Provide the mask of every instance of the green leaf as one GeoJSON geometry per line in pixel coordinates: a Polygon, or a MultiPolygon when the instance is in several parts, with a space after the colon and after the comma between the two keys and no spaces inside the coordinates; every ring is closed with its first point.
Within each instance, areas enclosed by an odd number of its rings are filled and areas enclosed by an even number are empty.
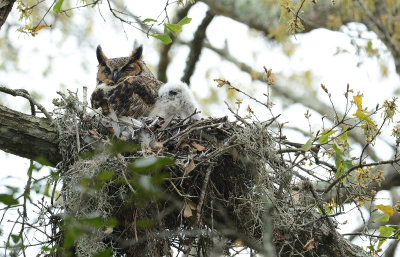
{"type": "Polygon", "coordinates": [[[337,178],[342,176],[343,175],[345,170],[344,167],[343,163],[340,160],[338,165],[338,162],[335,162],[337,169],[337,171],[335,175],[335,179],[337,179],[337,178]]]}
{"type": "Polygon", "coordinates": [[[165,25],[168,29],[169,30],[172,32],[177,33],[177,32],[181,32],[182,30],[181,26],[177,24],[165,24],[165,25]]]}
{"type": "Polygon", "coordinates": [[[336,132],[338,130],[333,130],[331,131],[328,130],[324,131],[322,134],[321,132],[321,136],[318,141],[321,143],[324,143],[328,142],[329,136],[330,136],[336,132]]]}
{"type": "Polygon", "coordinates": [[[344,165],[346,169],[349,169],[353,167],[354,165],[352,161],[353,160],[347,160],[343,162],[344,165]]]}
{"type": "MultiPolygon", "coordinates": [[[[40,156],[42,157],[39,157],[35,158],[35,161],[43,166],[53,166],[49,161],[47,158],[40,156]]],[[[43,167],[37,167],[40,169],[43,167]]]]}
{"type": "Polygon", "coordinates": [[[392,235],[392,234],[395,229],[391,227],[385,226],[380,226],[378,232],[379,230],[380,236],[388,237],[392,235]]]}
{"type": "Polygon", "coordinates": [[[59,13],[61,9],[61,7],[63,3],[64,0],[58,0],[56,4],[54,5],[53,10],[55,13],[59,13]]]}
{"type": "Polygon", "coordinates": [[[143,23],[152,22],[156,22],[158,21],[151,18],[146,18],[146,19],[141,22],[143,23]]]}
{"type": "Polygon", "coordinates": [[[21,238],[21,235],[16,235],[12,234],[11,236],[12,240],[15,244],[19,242],[21,238]]]}
{"type": "Polygon", "coordinates": [[[347,137],[348,139],[347,134],[347,127],[343,130],[345,131],[340,137],[340,139],[346,142],[347,142],[347,137]]]}
{"type": "Polygon", "coordinates": [[[363,120],[369,123],[371,123],[376,124],[371,120],[372,119],[363,112],[359,110],[357,110],[355,114],[352,114],[357,117],[361,120],[363,120]]]}
{"type": "Polygon", "coordinates": [[[384,222],[388,222],[389,220],[389,215],[386,215],[386,214],[374,220],[376,222],[380,221],[384,222]]]}
{"type": "Polygon", "coordinates": [[[366,51],[368,52],[372,52],[373,48],[372,47],[373,45],[371,40],[369,41],[368,42],[366,47],[366,51]]]}
{"type": "Polygon", "coordinates": [[[167,45],[171,43],[172,41],[172,40],[169,35],[163,34],[152,34],[154,35],[149,35],[160,40],[163,44],[167,45]]]}
{"type": "Polygon", "coordinates": [[[95,227],[100,227],[104,225],[104,221],[102,217],[100,216],[96,216],[98,217],[83,218],[79,220],[81,223],[87,225],[95,227]]]}
{"type": "Polygon", "coordinates": [[[117,140],[113,141],[112,142],[111,147],[111,151],[114,153],[129,153],[134,152],[139,149],[140,149],[140,145],[121,141],[117,140]]]}
{"type": "Polygon", "coordinates": [[[42,246],[41,249],[42,252],[45,253],[54,253],[55,251],[56,246],[49,248],[51,247],[46,246],[42,246]]]}
{"type": "Polygon", "coordinates": [[[108,248],[108,249],[105,250],[95,254],[95,255],[92,256],[94,257],[111,257],[113,253],[112,254],[112,250],[108,248]]]}
{"type": "Polygon", "coordinates": [[[14,199],[13,195],[7,194],[0,194],[0,202],[6,205],[11,206],[9,205],[14,205],[18,204],[18,200],[14,199]]]}
{"type": "Polygon", "coordinates": [[[114,172],[109,170],[104,170],[100,172],[99,172],[97,176],[97,179],[101,181],[107,181],[111,180],[114,176],[114,172]]]}
{"type": "MultiPolygon", "coordinates": [[[[395,229],[391,227],[381,226],[380,225],[379,230],[380,236],[388,237],[392,235],[392,234],[395,229]]],[[[382,245],[386,240],[387,239],[380,239],[378,244],[378,248],[380,248],[382,245]]]]}
{"type": "Polygon", "coordinates": [[[333,144],[332,147],[334,150],[336,154],[337,158],[341,158],[342,160],[343,153],[343,149],[339,146],[337,144],[333,144]]]}
{"type": "Polygon", "coordinates": [[[323,213],[321,209],[316,205],[317,211],[322,214],[323,213]]]}
{"type": "Polygon", "coordinates": [[[190,18],[186,16],[187,17],[185,17],[182,19],[177,23],[179,26],[184,26],[182,25],[189,24],[191,22],[192,18],[190,18]]]}
{"type": "Polygon", "coordinates": [[[137,224],[136,224],[138,228],[146,228],[153,227],[157,225],[157,222],[153,221],[155,220],[147,219],[139,219],[138,221],[137,219],[137,224]]]}
{"type": "Polygon", "coordinates": [[[65,248],[69,248],[70,247],[74,244],[75,240],[77,240],[80,236],[82,234],[82,230],[79,228],[73,227],[69,227],[69,228],[65,230],[64,236],[64,240],[63,245],[65,248]]]}
{"type": "Polygon", "coordinates": [[[373,252],[375,252],[375,249],[373,245],[371,245],[367,247],[369,249],[373,252]]]}
{"type": "Polygon", "coordinates": [[[306,152],[310,150],[312,146],[312,142],[313,138],[311,138],[303,145],[302,150],[306,152]]]}

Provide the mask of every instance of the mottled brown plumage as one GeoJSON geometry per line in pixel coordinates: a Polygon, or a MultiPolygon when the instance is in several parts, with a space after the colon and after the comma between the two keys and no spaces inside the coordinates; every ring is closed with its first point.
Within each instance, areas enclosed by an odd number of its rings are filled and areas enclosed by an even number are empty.
{"type": "Polygon", "coordinates": [[[142,46],[136,47],[129,57],[111,58],[107,58],[99,45],[96,52],[99,65],[97,76],[97,85],[91,97],[91,101],[92,107],[96,109],[101,107],[104,115],[108,115],[111,107],[114,110],[117,116],[130,116],[136,118],[144,116],[148,116],[158,96],[158,90],[163,83],[157,80],[142,60],[142,46]]]}

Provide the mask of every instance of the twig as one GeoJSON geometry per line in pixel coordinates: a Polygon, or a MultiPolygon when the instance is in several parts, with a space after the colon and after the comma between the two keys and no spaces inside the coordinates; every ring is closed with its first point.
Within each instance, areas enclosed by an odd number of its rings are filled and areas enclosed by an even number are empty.
{"type": "Polygon", "coordinates": [[[36,102],[36,100],[31,97],[27,91],[23,89],[19,89],[13,90],[3,86],[0,86],[0,90],[1,92],[9,94],[13,96],[19,96],[23,97],[27,99],[36,106],[38,107],[38,108],[46,117],[48,119],[51,121],[53,121],[52,117],[51,116],[46,110],[43,106],[36,102]]]}
{"type": "Polygon", "coordinates": [[[353,171],[359,168],[375,166],[386,164],[391,164],[398,163],[400,162],[400,158],[398,158],[396,159],[376,162],[364,164],[359,164],[351,168],[344,174],[336,179],[329,185],[327,189],[324,190],[324,194],[325,193],[329,192],[332,188],[344,178],[350,174],[353,171]]]}
{"type": "MultiPolygon", "coordinates": [[[[210,165],[207,169],[207,171],[204,180],[201,191],[199,202],[196,209],[197,214],[196,215],[196,227],[200,229],[201,223],[202,207],[203,205],[206,192],[209,180],[210,175],[212,170],[212,168],[210,165]]],[[[186,257],[190,256],[189,255],[193,244],[194,238],[193,236],[189,241],[188,247],[184,256],[186,257]]]]}
{"type": "Polygon", "coordinates": [[[249,125],[251,124],[243,119],[243,118],[233,111],[226,101],[224,101],[225,104],[230,112],[234,115],[236,119],[240,120],[243,124],[248,125],[249,125]]]}
{"type": "Polygon", "coordinates": [[[317,194],[314,189],[313,184],[308,180],[304,182],[304,187],[308,189],[310,191],[314,198],[318,207],[326,219],[327,223],[331,230],[330,232],[331,232],[337,244],[337,248],[338,248],[340,253],[342,257],[344,257],[346,256],[344,252],[344,250],[340,244],[340,241],[338,236],[338,232],[337,232],[335,227],[325,210],[325,209],[320,200],[317,194]]]}
{"type": "Polygon", "coordinates": [[[87,95],[87,87],[85,86],[83,86],[83,113],[85,116],[86,112],[86,107],[88,106],[87,95]]]}

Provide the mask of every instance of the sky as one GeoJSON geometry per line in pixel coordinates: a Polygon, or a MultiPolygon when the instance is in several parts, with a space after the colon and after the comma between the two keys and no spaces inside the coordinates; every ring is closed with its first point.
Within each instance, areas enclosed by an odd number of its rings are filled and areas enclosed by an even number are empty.
{"type": "MultiPolygon", "coordinates": [[[[358,57],[351,43],[352,37],[348,27],[343,27],[341,32],[334,32],[322,29],[290,38],[295,47],[295,53],[289,57],[282,53],[282,47],[269,42],[262,34],[228,18],[216,17],[207,30],[207,37],[211,45],[221,48],[227,43],[230,52],[238,59],[252,66],[256,71],[262,71],[264,66],[271,68],[276,75],[279,85],[300,94],[299,81],[286,79],[294,73],[300,74],[312,70],[313,78],[310,86],[315,92],[315,97],[330,102],[319,86],[322,82],[332,94],[332,98],[340,110],[347,82],[355,92],[360,91],[364,94],[364,106],[375,107],[376,103],[382,103],[386,99],[391,99],[400,85],[400,80],[395,71],[393,61],[388,53],[384,53],[381,59],[358,57]],[[380,72],[381,61],[388,65],[388,76],[383,77],[380,72]],[[348,52],[336,54],[340,47],[348,52]],[[362,65],[356,65],[362,60],[362,65]]],[[[135,40],[144,45],[144,60],[154,71],[158,61],[159,42],[152,38],[148,38],[141,32],[128,26],[123,26],[108,15],[104,8],[103,13],[104,20],[94,9],[95,20],[93,28],[93,36],[87,43],[90,47],[81,48],[75,38],[65,38],[66,42],[60,46],[57,42],[65,37],[55,29],[51,31],[43,29],[35,38],[15,32],[9,34],[19,50],[19,72],[11,68],[6,72],[0,70],[0,83],[14,89],[21,88],[41,94],[39,102],[49,110],[53,110],[52,99],[57,97],[57,90],[67,90],[82,92],[82,86],[88,86],[89,94],[94,90],[97,65],[95,47],[100,43],[107,57],[117,57],[129,55],[135,40]],[[42,76],[49,64],[48,60],[42,56],[53,52],[52,69],[46,77],[42,76]],[[85,69],[80,63],[85,62],[85,69]]],[[[217,88],[213,79],[220,78],[228,79],[234,85],[257,97],[263,98],[262,93],[266,92],[266,84],[259,82],[253,82],[248,74],[240,72],[237,67],[226,61],[210,50],[204,49],[192,79],[192,90],[198,99],[210,97],[210,88],[217,88]]],[[[0,161],[2,169],[0,181],[0,190],[4,190],[3,186],[12,184],[23,185],[29,161],[0,151],[0,161]]],[[[284,99],[273,99],[275,116],[281,113],[280,122],[284,122],[307,129],[308,125],[303,115],[307,109],[298,104],[286,104],[284,99]]],[[[178,81],[182,75],[189,49],[183,46],[173,46],[172,51],[173,60],[168,70],[167,74],[170,81],[178,81]]],[[[188,15],[193,21],[189,24],[184,26],[181,35],[184,40],[190,40],[207,10],[207,5],[198,2],[190,11],[188,15]]],[[[135,13],[140,14],[143,19],[157,17],[162,12],[165,1],[142,1],[135,9],[135,13]]],[[[203,109],[213,110],[206,114],[216,117],[230,114],[222,102],[226,96],[225,91],[221,89],[218,93],[218,102],[203,109]]],[[[28,113],[27,104],[24,99],[2,96],[1,99],[4,105],[10,108],[28,113]]],[[[244,101],[244,106],[251,105],[260,119],[265,120],[271,118],[264,109],[240,96],[244,101]]],[[[305,143],[308,139],[295,132],[288,132],[288,136],[296,142],[305,143]]],[[[320,116],[313,112],[311,122],[316,131],[321,125],[320,116]]],[[[374,46],[384,47],[373,33],[364,33],[365,37],[372,38],[374,46]]],[[[383,150],[377,152],[383,159],[389,150],[382,142],[376,142],[383,150]]],[[[17,22],[17,15],[14,8],[8,22],[17,22]]],[[[350,232],[355,223],[342,227],[342,232],[350,232]]],[[[364,27],[358,24],[351,24],[350,28],[366,31],[364,27]]],[[[387,195],[381,194],[383,203],[388,202],[387,195]]],[[[73,18],[85,21],[83,17],[77,15],[73,18]]]]}

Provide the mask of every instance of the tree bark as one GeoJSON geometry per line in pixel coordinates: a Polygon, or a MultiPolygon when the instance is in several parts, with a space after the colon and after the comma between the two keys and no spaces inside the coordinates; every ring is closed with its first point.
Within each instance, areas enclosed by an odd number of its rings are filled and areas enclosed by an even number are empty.
{"type": "Polygon", "coordinates": [[[6,20],[12,8],[15,1],[16,0],[0,0],[0,29],[6,20]]]}
{"type": "Polygon", "coordinates": [[[6,152],[22,157],[34,160],[39,157],[42,157],[48,160],[52,165],[56,165],[62,159],[58,149],[58,135],[56,129],[51,125],[49,120],[45,118],[41,118],[21,113],[0,105],[0,149],[6,152]]]}

